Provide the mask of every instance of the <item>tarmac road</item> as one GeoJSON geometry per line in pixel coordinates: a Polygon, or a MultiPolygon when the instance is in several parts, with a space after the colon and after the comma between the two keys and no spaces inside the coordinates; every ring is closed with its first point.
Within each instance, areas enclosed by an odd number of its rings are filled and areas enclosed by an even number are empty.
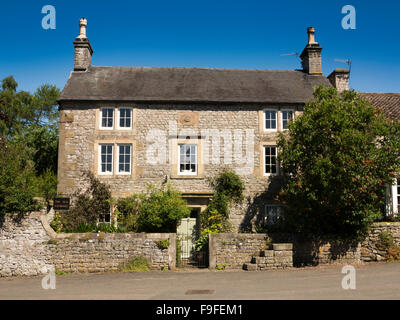
{"type": "Polygon", "coordinates": [[[334,266],[311,268],[299,268],[258,272],[240,271],[211,271],[207,270],[177,271],[173,272],[168,271],[137,273],[70,274],[56,277],[56,289],[43,290],[42,285],[42,277],[0,278],[0,299],[63,299],[155,299],[159,300],[192,299],[210,300],[214,299],[239,300],[254,299],[258,300],[277,299],[304,299],[308,300],[333,299],[400,299],[400,263],[376,263],[365,265],[355,265],[356,271],[356,290],[343,290],[342,285],[342,280],[345,275],[341,273],[343,266],[334,266]],[[189,290],[205,290],[194,294],[187,294],[189,290]]]}

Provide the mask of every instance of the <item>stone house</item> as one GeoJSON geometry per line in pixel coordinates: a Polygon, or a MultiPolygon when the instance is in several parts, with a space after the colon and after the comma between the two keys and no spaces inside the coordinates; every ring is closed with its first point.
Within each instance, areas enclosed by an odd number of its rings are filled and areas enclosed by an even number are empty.
{"type": "Polygon", "coordinates": [[[349,70],[336,68],[327,78],[322,74],[321,61],[322,47],[315,41],[314,28],[308,28],[308,41],[301,55],[302,70],[253,70],[196,68],[118,67],[92,66],[91,61],[93,50],[86,34],[87,19],[80,19],[80,33],[73,43],[75,48],[74,68],[59,98],[60,120],[59,132],[58,193],[64,196],[70,196],[85,184],[81,174],[90,169],[97,177],[111,186],[113,197],[121,197],[134,193],[146,191],[147,184],[168,181],[180,190],[192,209],[191,217],[196,220],[200,211],[204,209],[213,193],[209,180],[225,169],[235,170],[245,182],[247,199],[232,208],[230,219],[235,230],[247,227],[252,221],[260,220],[273,221],[279,213],[280,208],[273,199],[280,186],[280,172],[276,159],[277,153],[276,142],[278,133],[285,130],[287,123],[299,115],[305,103],[313,99],[313,88],[318,85],[334,85],[340,90],[348,89],[349,70]]]}

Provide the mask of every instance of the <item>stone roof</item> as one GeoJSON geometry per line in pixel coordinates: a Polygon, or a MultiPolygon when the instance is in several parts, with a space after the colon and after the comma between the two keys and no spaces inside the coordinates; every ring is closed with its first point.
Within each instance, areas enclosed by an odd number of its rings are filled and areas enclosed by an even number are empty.
{"type": "Polygon", "coordinates": [[[367,100],[374,106],[378,108],[382,108],[382,110],[389,118],[393,119],[400,120],[400,93],[360,93],[360,95],[363,99],[367,100]]]}
{"type": "Polygon", "coordinates": [[[120,101],[165,102],[205,102],[228,103],[304,103],[313,99],[313,87],[319,85],[331,85],[326,77],[309,75],[301,71],[293,70],[262,70],[228,69],[148,67],[116,67],[90,66],[86,72],[72,72],[60,96],[59,101],[120,101]]]}

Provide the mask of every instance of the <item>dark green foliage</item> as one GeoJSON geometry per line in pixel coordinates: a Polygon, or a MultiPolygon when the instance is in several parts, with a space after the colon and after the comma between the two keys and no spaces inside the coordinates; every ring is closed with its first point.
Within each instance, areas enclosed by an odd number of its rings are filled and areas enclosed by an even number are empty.
{"type": "Polygon", "coordinates": [[[58,110],[56,102],[60,92],[55,86],[43,85],[32,94],[23,91],[17,92],[17,81],[11,76],[1,80],[0,95],[0,136],[3,144],[2,151],[2,173],[5,177],[0,180],[0,189],[4,190],[1,201],[2,213],[9,209],[10,213],[19,212],[24,212],[38,209],[32,196],[42,197],[48,208],[52,197],[56,195],[57,154],[58,134],[57,130],[58,110]]]}
{"type": "Polygon", "coordinates": [[[126,272],[145,272],[150,270],[149,262],[145,256],[142,255],[129,259],[120,265],[119,270],[119,271],[126,272]]]}
{"type": "Polygon", "coordinates": [[[156,240],[156,244],[159,249],[162,250],[168,249],[169,245],[170,245],[170,241],[167,239],[161,239],[157,241],[156,240]]]}
{"type": "Polygon", "coordinates": [[[218,175],[213,183],[214,187],[217,194],[223,195],[229,198],[229,201],[239,201],[243,199],[243,194],[245,187],[243,182],[239,176],[235,173],[231,171],[225,171],[218,175]]]}
{"type": "Polygon", "coordinates": [[[178,222],[183,218],[189,216],[190,210],[186,202],[182,197],[180,192],[174,189],[170,184],[165,187],[162,186],[159,190],[153,186],[150,186],[149,196],[142,201],[140,207],[140,213],[137,221],[138,225],[138,232],[176,232],[178,222]]]}
{"type": "Polygon", "coordinates": [[[57,219],[61,225],[61,231],[66,232],[88,232],[93,230],[93,226],[96,225],[100,216],[106,214],[110,213],[111,192],[109,186],[99,180],[90,172],[86,172],[84,175],[89,183],[88,189],[76,195],[70,210],[58,212],[57,219]]]}
{"type": "Polygon", "coordinates": [[[285,182],[282,190],[277,198],[282,204],[287,206],[285,222],[288,231],[300,234],[303,238],[324,239],[362,239],[371,223],[382,216],[385,197],[385,185],[391,182],[395,174],[400,169],[400,123],[388,121],[383,114],[351,90],[339,95],[335,89],[320,86],[314,91],[315,101],[307,104],[302,115],[289,125],[289,132],[280,135],[278,146],[280,150],[279,160],[283,169],[285,182]]]}
{"type": "Polygon", "coordinates": [[[24,145],[9,142],[0,136],[0,215],[3,214],[23,213],[39,209],[39,204],[33,198],[35,194],[35,172],[33,168],[33,163],[24,151],[25,149],[24,145]]]}
{"type": "Polygon", "coordinates": [[[123,228],[127,232],[137,232],[138,228],[138,220],[140,212],[140,207],[142,202],[145,198],[145,195],[141,194],[134,194],[132,195],[118,199],[115,204],[115,209],[114,214],[116,214],[117,219],[119,228],[123,228]]]}
{"type": "Polygon", "coordinates": [[[195,251],[202,251],[208,248],[208,233],[230,232],[231,226],[229,220],[229,207],[233,201],[237,202],[243,200],[244,184],[237,174],[231,171],[224,171],[215,178],[212,182],[215,192],[206,209],[200,215],[201,228],[202,232],[195,244],[195,251]]]}

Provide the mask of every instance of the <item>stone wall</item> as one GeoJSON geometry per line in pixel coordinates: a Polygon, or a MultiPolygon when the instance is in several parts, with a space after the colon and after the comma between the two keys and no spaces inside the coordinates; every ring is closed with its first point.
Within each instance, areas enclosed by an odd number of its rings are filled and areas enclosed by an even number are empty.
{"type": "Polygon", "coordinates": [[[358,243],[349,243],[345,244],[332,242],[324,243],[318,246],[312,243],[293,241],[293,260],[294,265],[299,267],[307,265],[332,265],[336,264],[340,265],[347,264],[357,264],[361,262],[361,245],[358,243]]]}
{"type": "Polygon", "coordinates": [[[386,249],[381,245],[380,240],[380,234],[383,232],[389,232],[393,237],[395,244],[400,245],[400,222],[382,222],[373,224],[367,238],[362,242],[361,251],[361,260],[365,262],[376,261],[386,261],[387,259],[386,255],[387,253],[386,249]]]}
{"type": "Polygon", "coordinates": [[[216,268],[235,269],[257,270],[283,268],[289,267],[293,266],[292,253],[292,248],[291,244],[272,244],[269,251],[270,245],[266,242],[268,238],[265,234],[247,234],[241,233],[237,234],[231,233],[220,233],[218,234],[209,234],[209,267],[211,270],[216,268]],[[254,265],[254,267],[248,265],[254,265]]]}
{"type": "MultiPolygon", "coordinates": [[[[372,225],[365,240],[359,243],[349,242],[350,243],[327,242],[316,245],[315,243],[305,242],[285,236],[283,238],[288,239],[293,243],[293,261],[295,266],[313,265],[350,264],[356,264],[365,262],[382,261],[388,261],[387,250],[381,243],[379,235],[383,232],[389,232],[393,237],[395,244],[400,245],[400,222],[380,222],[372,225]]],[[[282,240],[282,235],[270,235],[274,241],[282,240]]]]}
{"type": "Polygon", "coordinates": [[[59,271],[70,272],[96,272],[117,270],[121,264],[136,256],[143,255],[147,258],[152,269],[159,270],[166,268],[173,270],[175,266],[176,256],[176,234],[135,234],[131,233],[119,234],[93,233],[81,234],[56,234],[48,224],[46,214],[36,212],[17,219],[8,216],[4,217],[0,225],[0,276],[37,275],[46,273],[54,267],[59,271]],[[163,239],[168,239],[170,244],[168,249],[160,249],[156,242],[163,239]]]}

